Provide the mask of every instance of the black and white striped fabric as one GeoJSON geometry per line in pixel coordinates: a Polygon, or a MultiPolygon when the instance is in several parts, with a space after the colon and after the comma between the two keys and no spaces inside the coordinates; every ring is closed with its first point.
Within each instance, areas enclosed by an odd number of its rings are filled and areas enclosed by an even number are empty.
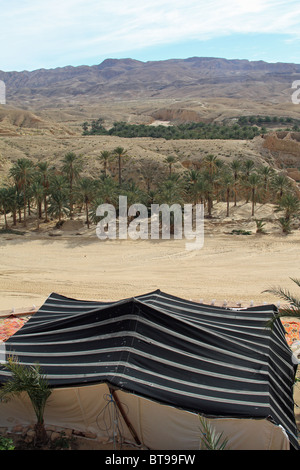
{"type": "MultiPolygon", "coordinates": [[[[104,382],[112,386],[159,402],[212,417],[224,417],[268,419],[284,428],[288,435],[293,448],[298,448],[297,433],[294,414],[293,387],[296,370],[292,360],[292,353],[285,339],[285,332],[280,320],[276,321],[274,329],[267,328],[266,323],[276,312],[276,307],[271,305],[240,310],[229,309],[199,304],[156,291],[151,293],[115,302],[99,302],[75,300],[53,293],[25,325],[6,342],[6,355],[15,355],[24,365],[38,362],[52,387],[79,386],[104,382]]],[[[8,373],[3,364],[0,369],[0,382],[7,380],[8,373]]]]}

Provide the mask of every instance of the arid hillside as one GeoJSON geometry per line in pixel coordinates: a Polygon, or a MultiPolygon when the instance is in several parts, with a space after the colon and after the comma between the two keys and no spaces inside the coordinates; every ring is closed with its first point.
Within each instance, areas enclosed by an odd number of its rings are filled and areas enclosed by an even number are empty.
{"type": "Polygon", "coordinates": [[[84,156],[86,171],[91,173],[101,171],[97,157],[102,150],[111,150],[119,145],[126,149],[130,158],[123,167],[126,176],[134,174],[140,179],[140,161],[148,159],[163,163],[165,157],[171,154],[178,157],[178,169],[194,167],[202,156],[211,153],[228,160],[240,156],[289,170],[294,179],[298,179],[299,155],[299,142],[296,132],[281,134],[279,124],[268,129],[268,135],[249,140],[173,140],[142,138],[126,139],[114,136],[82,136],[82,122],[90,123],[101,118],[107,129],[121,121],[132,124],[159,125],[170,126],[188,122],[219,123],[233,124],[241,116],[282,116],[296,120],[300,119],[299,107],[291,101],[293,81],[300,78],[300,64],[270,64],[262,61],[232,60],[193,57],[185,60],[170,60],[146,63],[130,59],[109,59],[96,66],[65,67],[48,70],[44,69],[28,72],[0,72],[0,79],[6,83],[6,105],[0,105],[0,178],[4,178],[10,165],[22,156],[37,160],[50,159],[55,166],[67,152],[71,151],[84,156]]]}
{"type": "MultiPolygon", "coordinates": [[[[250,141],[244,140],[239,141],[231,140],[182,140],[170,141],[163,139],[137,138],[133,139],[105,136],[69,136],[59,137],[51,135],[32,134],[17,137],[8,136],[0,138],[0,181],[5,179],[12,163],[16,162],[18,158],[27,157],[36,162],[46,160],[58,168],[65,154],[71,151],[83,157],[84,165],[84,171],[91,176],[99,176],[102,168],[98,157],[103,150],[112,151],[116,146],[121,146],[127,150],[128,158],[124,161],[124,178],[134,177],[135,180],[143,180],[141,169],[145,161],[154,161],[167,171],[167,166],[164,162],[168,154],[177,157],[175,168],[179,171],[188,168],[196,167],[202,158],[209,154],[213,154],[228,162],[239,156],[252,159],[258,163],[269,162],[275,166],[272,155],[263,148],[264,141],[260,136],[250,141]]],[[[112,174],[117,174],[117,159],[109,163],[112,174]]]]}

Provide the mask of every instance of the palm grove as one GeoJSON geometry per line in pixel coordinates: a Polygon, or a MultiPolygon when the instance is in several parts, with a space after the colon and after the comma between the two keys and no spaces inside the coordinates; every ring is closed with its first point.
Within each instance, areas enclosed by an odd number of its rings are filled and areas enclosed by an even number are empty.
{"type": "Polygon", "coordinates": [[[51,220],[61,224],[65,217],[72,219],[84,213],[87,229],[99,220],[96,215],[97,206],[104,203],[112,204],[117,208],[120,195],[127,196],[128,204],[140,203],[149,207],[153,204],[191,204],[204,203],[207,218],[213,217],[214,204],[219,201],[226,202],[228,217],[232,206],[236,206],[238,201],[250,202],[249,216],[255,217],[255,203],[274,203],[279,214],[278,220],[283,232],[289,233],[300,212],[300,202],[294,186],[286,176],[266,165],[257,166],[252,160],[237,158],[227,164],[218,157],[210,154],[202,158],[196,168],[187,170],[182,167],[175,156],[168,156],[160,164],[149,159],[143,162],[139,171],[139,180],[123,179],[123,165],[130,166],[130,158],[125,148],[117,147],[112,151],[104,150],[98,153],[99,171],[97,175],[85,176],[83,158],[69,151],[61,160],[59,168],[53,167],[49,161],[41,161],[35,164],[29,158],[20,158],[12,166],[9,172],[8,182],[0,187],[0,210],[3,226],[2,231],[7,231],[21,223],[26,228],[29,216],[36,219],[36,230],[40,230],[40,224],[51,220]],[[112,161],[118,169],[116,176],[111,170],[112,161]]]}

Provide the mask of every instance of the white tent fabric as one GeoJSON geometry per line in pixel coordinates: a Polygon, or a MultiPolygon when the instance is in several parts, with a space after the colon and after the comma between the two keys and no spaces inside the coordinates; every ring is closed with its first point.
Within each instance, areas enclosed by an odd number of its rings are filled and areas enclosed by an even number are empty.
{"type": "MultiPolygon", "coordinates": [[[[106,384],[90,385],[91,386],[54,389],[47,404],[45,412],[45,424],[55,426],[58,430],[69,428],[84,432],[91,432],[97,435],[99,439],[113,439],[116,431],[118,439],[132,444],[137,445],[128,427],[120,415],[118,415],[118,429],[112,424],[113,410],[113,404],[110,400],[110,390],[106,384]]],[[[192,413],[173,407],[165,405],[128,393],[117,390],[117,395],[126,412],[126,414],[140,441],[139,447],[155,450],[196,450],[200,449],[201,433],[201,427],[199,417],[196,413],[192,413]]],[[[208,420],[217,433],[223,433],[222,438],[228,440],[226,447],[231,450],[289,450],[290,446],[288,436],[282,427],[276,425],[265,419],[248,419],[212,418],[208,420]]],[[[23,396],[1,405],[0,425],[11,428],[17,425],[35,424],[35,416],[27,395],[23,396]]]]}

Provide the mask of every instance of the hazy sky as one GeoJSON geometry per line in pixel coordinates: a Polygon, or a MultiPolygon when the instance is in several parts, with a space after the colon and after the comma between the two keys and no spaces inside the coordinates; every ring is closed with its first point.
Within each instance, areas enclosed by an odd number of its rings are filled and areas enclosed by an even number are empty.
{"type": "Polygon", "coordinates": [[[221,57],[232,59],[264,60],[268,62],[291,62],[300,63],[300,0],[150,0],[0,0],[1,27],[0,70],[9,71],[33,70],[41,68],[51,68],[69,65],[92,65],[101,63],[105,58],[131,58],[144,61],[174,58],[203,57],[221,57]]]}

